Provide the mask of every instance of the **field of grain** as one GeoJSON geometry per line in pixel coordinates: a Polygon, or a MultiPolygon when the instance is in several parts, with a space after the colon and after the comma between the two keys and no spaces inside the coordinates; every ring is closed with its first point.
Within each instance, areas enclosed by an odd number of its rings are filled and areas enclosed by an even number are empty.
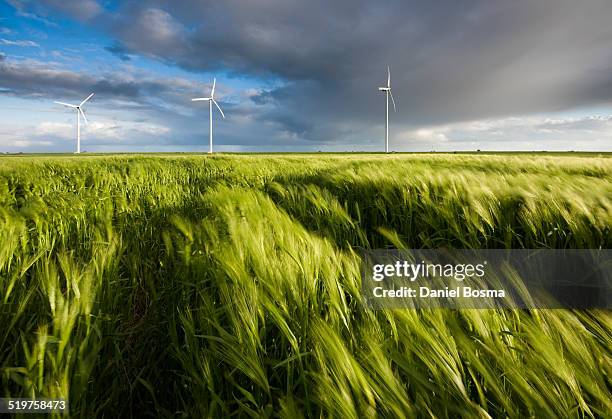
{"type": "Polygon", "coordinates": [[[612,411],[612,318],[609,311],[529,310],[368,310],[361,298],[359,248],[612,248],[612,156],[606,155],[316,155],[25,156],[0,158],[0,384],[3,397],[65,397],[73,417],[284,417],[607,417],[612,411]]]}

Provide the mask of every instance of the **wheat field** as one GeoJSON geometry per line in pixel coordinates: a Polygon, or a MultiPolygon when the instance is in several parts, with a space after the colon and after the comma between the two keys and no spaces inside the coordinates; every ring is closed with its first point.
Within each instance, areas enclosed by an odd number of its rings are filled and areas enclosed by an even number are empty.
{"type": "Polygon", "coordinates": [[[612,411],[612,318],[609,311],[533,310],[369,310],[362,300],[359,248],[612,248],[612,155],[475,155],[461,154],[365,155],[292,155],[153,155],[27,156],[0,157],[0,369],[2,397],[63,397],[69,401],[71,417],[319,417],[342,418],[387,417],[609,417],[612,411]]]}

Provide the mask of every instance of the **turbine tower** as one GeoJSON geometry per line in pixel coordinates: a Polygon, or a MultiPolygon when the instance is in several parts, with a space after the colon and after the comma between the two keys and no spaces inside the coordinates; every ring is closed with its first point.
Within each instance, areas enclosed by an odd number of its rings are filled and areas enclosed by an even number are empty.
{"type": "Polygon", "coordinates": [[[80,117],[82,116],[86,124],[88,123],[87,119],[84,112],[82,108],[85,103],[95,94],[91,93],[88,97],[83,100],[79,105],[74,105],[62,102],[56,101],[54,103],[58,104],[75,109],[77,116],[77,147],[76,154],[80,154],[80,117]]]}
{"type": "Polygon", "coordinates": [[[391,88],[391,84],[390,69],[388,65],[388,72],[387,87],[378,87],[379,91],[384,91],[386,95],[386,109],[385,142],[385,152],[388,153],[389,151],[389,96],[393,104],[394,112],[396,112],[396,106],[392,95],[391,88]]]}
{"type": "Polygon", "coordinates": [[[216,82],[216,78],[214,78],[210,97],[196,98],[192,99],[192,101],[209,101],[209,149],[208,153],[212,155],[213,149],[213,128],[212,115],[213,109],[212,107],[213,103],[217,107],[223,118],[225,118],[224,114],[218,104],[214,99],[214,95],[216,82]]]}

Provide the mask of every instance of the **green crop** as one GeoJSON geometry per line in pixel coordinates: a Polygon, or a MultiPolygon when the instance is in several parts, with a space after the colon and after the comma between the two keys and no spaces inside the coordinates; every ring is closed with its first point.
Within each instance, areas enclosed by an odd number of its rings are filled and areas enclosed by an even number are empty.
{"type": "Polygon", "coordinates": [[[0,397],[63,397],[69,401],[71,417],[337,417],[609,417],[612,411],[612,318],[609,311],[531,310],[368,310],[361,297],[359,248],[612,248],[612,160],[609,156],[483,155],[321,155],[163,155],[2,157],[0,163],[0,397]]]}

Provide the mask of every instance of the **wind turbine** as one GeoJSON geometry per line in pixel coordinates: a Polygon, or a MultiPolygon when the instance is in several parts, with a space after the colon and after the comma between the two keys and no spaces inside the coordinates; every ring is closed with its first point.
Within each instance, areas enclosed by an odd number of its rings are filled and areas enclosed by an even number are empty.
{"type": "Polygon", "coordinates": [[[385,127],[386,131],[385,136],[385,152],[388,153],[389,151],[389,98],[390,96],[393,104],[394,112],[396,112],[396,106],[392,95],[391,88],[391,84],[390,69],[388,65],[388,73],[387,86],[378,88],[379,91],[384,91],[386,94],[386,123],[385,127]]]}
{"type": "Polygon", "coordinates": [[[80,152],[80,117],[82,116],[86,124],[88,123],[87,119],[83,110],[82,107],[95,93],[91,93],[88,97],[83,100],[79,105],[74,105],[62,102],[56,101],[54,103],[58,104],[75,109],[77,113],[77,149],[76,153],[79,154],[80,152]]]}
{"type": "Polygon", "coordinates": [[[223,118],[225,118],[224,114],[218,104],[214,99],[214,95],[216,82],[216,78],[214,78],[210,97],[200,98],[195,98],[191,101],[209,101],[209,149],[208,153],[212,155],[213,145],[213,129],[212,114],[213,108],[212,109],[213,102],[217,107],[223,118]]]}

